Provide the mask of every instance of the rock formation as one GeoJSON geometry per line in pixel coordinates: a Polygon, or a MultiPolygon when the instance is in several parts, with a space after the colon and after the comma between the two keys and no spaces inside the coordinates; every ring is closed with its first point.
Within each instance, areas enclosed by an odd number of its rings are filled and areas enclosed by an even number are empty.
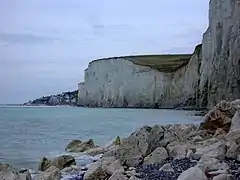
{"type": "Polygon", "coordinates": [[[209,17],[209,26],[207,30],[203,36],[202,47],[202,59],[200,71],[201,76],[200,79],[200,85],[201,103],[210,107],[212,107],[221,100],[225,100],[230,101],[236,99],[240,97],[240,33],[239,29],[240,23],[240,0],[210,0],[209,17]]]}
{"type": "Polygon", "coordinates": [[[50,106],[58,106],[65,105],[76,106],[77,104],[78,91],[74,91],[70,92],[64,92],[61,94],[46,96],[37,99],[35,100],[27,102],[29,103],[25,103],[22,105],[27,106],[43,105],[50,106]]]}
{"type": "Polygon", "coordinates": [[[209,26],[203,37],[202,45],[198,45],[192,55],[164,55],[128,56],[95,60],[91,62],[85,72],[85,82],[79,84],[79,88],[78,101],[79,105],[95,107],[158,107],[169,108],[180,107],[184,108],[199,107],[206,107],[210,108],[214,106],[221,100],[231,101],[240,97],[240,33],[239,29],[240,19],[240,4],[239,0],[211,0],[209,12],[209,26]]]}
{"type": "MultiPolygon", "coordinates": [[[[85,82],[79,84],[78,101],[79,105],[94,107],[167,107],[171,108],[175,106],[182,105],[196,106],[196,92],[198,80],[198,75],[197,77],[199,62],[199,54],[196,50],[193,55],[174,55],[130,56],[115,58],[111,58],[96,60],[90,63],[88,67],[85,71],[85,82]],[[176,74],[176,69],[178,70],[176,74]]],[[[200,45],[198,49],[202,49],[200,45]]]]}

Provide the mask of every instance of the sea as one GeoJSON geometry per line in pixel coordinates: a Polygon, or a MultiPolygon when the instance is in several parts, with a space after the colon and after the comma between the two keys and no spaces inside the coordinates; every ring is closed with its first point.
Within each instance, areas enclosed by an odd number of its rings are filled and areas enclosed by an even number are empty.
{"type": "MultiPolygon", "coordinates": [[[[33,107],[1,106],[0,109],[0,163],[8,163],[17,168],[25,168],[37,170],[37,168],[41,158],[45,156],[51,159],[59,155],[66,154],[65,149],[67,145],[70,141],[75,139],[86,140],[92,138],[97,145],[102,146],[109,142],[117,136],[123,138],[144,125],[169,124],[200,123],[202,118],[201,116],[195,116],[195,111],[187,111],[163,109],[147,109],[95,108],[65,107],[33,107]]],[[[81,161],[81,157],[77,160],[81,161]]]]}

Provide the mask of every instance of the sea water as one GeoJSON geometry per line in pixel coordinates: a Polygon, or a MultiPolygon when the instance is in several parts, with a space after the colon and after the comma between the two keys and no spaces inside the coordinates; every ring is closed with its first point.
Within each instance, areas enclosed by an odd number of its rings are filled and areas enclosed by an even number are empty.
{"type": "MultiPolygon", "coordinates": [[[[193,111],[166,110],[162,109],[118,109],[96,108],[62,107],[0,107],[0,162],[8,163],[18,168],[28,168],[36,170],[39,162],[42,157],[45,156],[49,158],[53,158],[61,154],[65,154],[64,149],[71,140],[76,139],[85,140],[92,138],[97,145],[103,145],[116,137],[116,136],[125,137],[137,129],[144,125],[165,124],[171,124],[176,123],[180,124],[189,123],[199,123],[201,117],[195,116],[193,111]]],[[[80,160],[84,160],[84,155],[78,159],[80,160]]]]}

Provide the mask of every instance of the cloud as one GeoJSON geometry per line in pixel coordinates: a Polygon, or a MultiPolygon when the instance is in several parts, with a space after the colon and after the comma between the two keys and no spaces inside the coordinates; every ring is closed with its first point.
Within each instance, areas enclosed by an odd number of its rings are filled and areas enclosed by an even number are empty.
{"type": "Polygon", "coordinates": [[[0,41],[12,44],[40,44],[51,43],[56,41],[60,41],[62,40],[61,38],[46,36],[37,35],[31,34],[27,34],[7,33],[0,33],[0,41]]]}

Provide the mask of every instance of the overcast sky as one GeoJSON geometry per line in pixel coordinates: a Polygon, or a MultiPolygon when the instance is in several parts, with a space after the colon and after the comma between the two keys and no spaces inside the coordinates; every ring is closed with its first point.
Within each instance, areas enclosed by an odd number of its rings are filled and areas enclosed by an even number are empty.
{"type": "Polygon", "coordinates": [[[174,53],[191,53],[197,43],[201,42],[202,36],[208,25],[208,0],[185,0],[181,1],[175,0],[69,0],[0,0],[0,103],[22,103],[42,96],[76,89],[78,82],[83,81],[84,75],[84,70],[90,61],[97,58],[113,56],[141,54],[174,53]]]}

